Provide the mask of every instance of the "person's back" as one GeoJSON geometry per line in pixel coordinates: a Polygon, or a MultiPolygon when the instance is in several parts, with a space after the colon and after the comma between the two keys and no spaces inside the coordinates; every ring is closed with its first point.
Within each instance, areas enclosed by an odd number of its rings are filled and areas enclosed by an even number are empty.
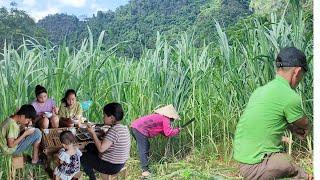
{"type": "Polygon", "coordinates": [[[167,117],[160,114],[155,114],[152,114],[141,117],[132,122],[131,127],[136,129],[144,135],[150,138],[154,137],[160,134],[162,134],[166,136],[167,137],[171,137],[176,135],[179,133],[179,129],[177,128],[171,128],[170,122],[170,118],[167,117]]]}
{"type": "Polygon", "coordinates": [[[276,179],[290,177],[301,179],[305,179],[309,176],[292,161],[288,154],[284,153],[281,141],[285,131],[288,128],[299,137],[303,138],[307,135],[308,129],[308,121],[303,111],[300,96],[294,90],[298,85],[304,74],[308,70],[307,65],[306,58],[303,52],[293,47],[281,49],[276,59],[277,74],[274,80],[254,91],[250,98],[245,110],[238,123],[235,134],[233,146],[234,150],[234,159],[238,161],[241,175],[246,179],[276,179]]]}
{"type": "Polygon", "coordinates": [[[238,161],[243,163],[252,164],[258,163],[267,154],[273,152],[279,152],[283,150],[281,142],[281,138],[284,132],[287,128],[288,123],[300,118],[303,117],[301,106],[292,107],[291,104],[300,104],[300,97],[290,86],[288,82],[282,76],[276,76],[276,78],[264,86],[259,88],[252,94],[245,110],[238,123],[234,143],[234,158],[238,161]]]}
{"type": "Polygon", "coordinates": [[[0,147],[2,152],[6,154],[12,154],[16,149],[16,147],[8,147],[7,142],[7,138],[12,138],[16,139],[19,135],[20,129],[19,130],[19,125],[11,118],[7,118],[6,120],[1,123],[0,128],[1,131],[0,136],[0,147]]]}
{"type": "Polygon", "coordinates": [[[150,175],[149,168],[149,154],[150,144],[148,139],[156,136],[161,134],[167,137],[171,137],[176,135],[180,132],[181,128],[175,128],[171,127],[171,122],[175,120],[180,119],[178,113],[172,104],[156,109],[153,114],[146,115],[135,120],[131,123],[131,128],[132,134],[137,143],[140,161],[142,172],[142,177],[146,177],[150,175]]]}

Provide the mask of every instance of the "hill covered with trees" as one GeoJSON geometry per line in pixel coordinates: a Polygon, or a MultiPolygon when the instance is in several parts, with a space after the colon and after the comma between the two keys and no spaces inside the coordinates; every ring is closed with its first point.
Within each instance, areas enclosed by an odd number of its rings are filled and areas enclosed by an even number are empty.
{"type": "Polygon", "coordinates": [[[199,46],[205,42],[214,42],[217,38],[217,33],[215,27],[216,20],[224,28],[232,29],[240,19],[244,19],[254,13],[263,16],[263,14],[268,13],[286,8],[286,1],[282,0],[276,2],[268,0],[263,1],[261,0],[252,1],[248,0],[165,0],[161,1],[155,0],[130,0],[126,5],[118,7],[115,11],[99,11],[91,17],[80,19],[74,15],[60,14],[49,15],[37,22],[37,23],[25,12],[16,8],[16,3],[12,3],[12,8],[9,10],[3,7],[0,10],[0,46],[2,48],[5,40],[17,47],[23,40],[26,35],[34,38],[41,42],[47,40],[55,45],[65,42],[69,48],[80,48],[82,40],[88,37],[88,28],[90,28],[94,39],[97,40],[101,32],[105,31],[102,48],[106,49],[118,45],[117,54],[122,56],[135,57],[139,57],[144,48],[150,49],[154,48],[158,31],[170,42],[177,38],[183,31],[193,35],[196,41],[199,46]]]}
{"type": "Polygon", "coordinates": [[[142,49],[147,48],[153,48],[156,40],[156,33],[159,32],[168,38],[168,40],[174,39],[180,32],[187,32],[192,33],[202,41],[206,40],[210,41],[214,39],[214,24],[216,19],[224,28],[236,22],[241,18],[251,14],[249,7],[249,0],[166,0],[162,1],[154,0],[131,0],[128,4],[120,7],[113,11],[107,11],[105,12],[99,11],[92,17],[81,20],[74,15],[60,14],[49,15],[35,23],[26,12],[14,8],[8,11],[4,8],[1,9],[0,16],[5,16],[9,18],[0,19],[0,31],[3,31],[0,43],[9,38],[15,44],[19,44],[22,40],[22,35],[28,35],[34,37],[45,37],[55,45],[60,43],[65,39],[69,47],[79,47],[81,44],[81,40],[88,36],[88,26],[92,32],[94,38],[97,39],[101,31],[105,31],[104,44],[106,48],[122,43],[118,48],[118,53],[136,57],[140,55],[142,49]]]}

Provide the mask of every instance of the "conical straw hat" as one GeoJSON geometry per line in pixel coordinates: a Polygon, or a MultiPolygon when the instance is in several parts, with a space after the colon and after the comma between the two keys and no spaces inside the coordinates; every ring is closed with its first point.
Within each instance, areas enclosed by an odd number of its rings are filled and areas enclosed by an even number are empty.
{"type": "Polygon", "coordinates": [[[180,118],[176,110],[173,106],[172,104],[165,106],[155,110],[154,112],[170,118],[177,119],[175,120],[179,119],[180,119],[180,118]]]}

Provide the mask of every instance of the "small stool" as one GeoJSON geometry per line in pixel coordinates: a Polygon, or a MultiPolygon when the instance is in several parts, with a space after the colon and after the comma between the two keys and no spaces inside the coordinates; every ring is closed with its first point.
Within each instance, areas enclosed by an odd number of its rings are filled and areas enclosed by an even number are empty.
{"type": "Polygon", "coordinates": [[[103,174],[101,173],[102,180],[112,180],[119,179],[117,178],[123,176],[123,178],[124,180],[127,176],[127,172],[126,167],[123,167],[118,173],[113,175],[103,174]]]}
{"type": "MultiPolygon", "coordinates": [[[[24,160],[23,155],[14,155],[16,156],[12,156],[11,167],[10,179],[14,180],[16,178],[15,174],[17,170],[25,168],[24,167],[24,160]]],[[[22,176],[21,178],[19,174],[18,179],[24,179],[22,176]]]]}

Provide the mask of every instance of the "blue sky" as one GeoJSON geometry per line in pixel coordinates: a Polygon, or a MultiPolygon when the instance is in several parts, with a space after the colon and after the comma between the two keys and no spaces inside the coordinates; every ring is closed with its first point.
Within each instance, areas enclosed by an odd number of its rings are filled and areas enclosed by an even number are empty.
{"type": "MultiPolygon", "coordinates": [[[[119,6],[127,4],[129,0],[14,0],[17,4],[18,9],[24,10],[33,18],[37,21],[42,18],[49,14],[62,13],[79,16],[85,16],[90,17],[94,14],[99,10],[104,11],[110,10],[114,10],[119,6]]],[[[13,0],[0,0],[0,7],[4,6],[10,9],[10,3],[13,0]]]]}

